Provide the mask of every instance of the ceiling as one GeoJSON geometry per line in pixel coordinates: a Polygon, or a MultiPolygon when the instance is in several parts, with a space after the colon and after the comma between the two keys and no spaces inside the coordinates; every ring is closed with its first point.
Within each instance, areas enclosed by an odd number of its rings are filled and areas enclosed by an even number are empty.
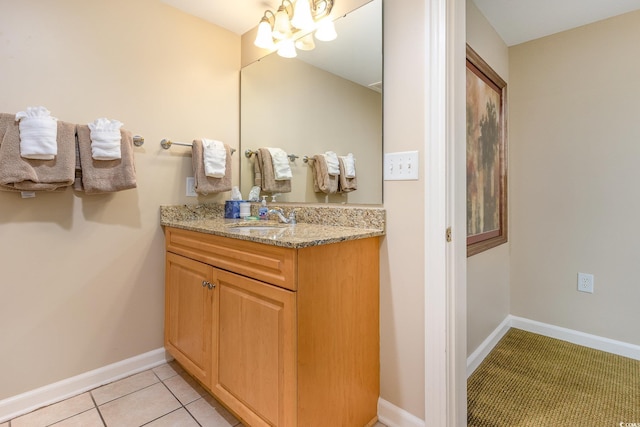
{"type": "Polygon", "coordinates": [[[514,45],[618,15],[640,9],[640,0],[473,0],[476,5],[509,47],[514,45]]]}
{"type": "MultiPolygon", "coordinates": [[[[473,0],[478,7],[507,44],[510,46],[635,10],[640,9],[640,0],[473,0]]],[[[265,10],[276,10],[281,1],[277,0],[161,0],[165,3],[206,20],[235,33],[241,35],[257,25],[265,10]]]]}
{"type": "Polygon", "coordinates": [[[266,9],[276,11],[281,2],[280,0],[197,0],[161,0],[162,2],[188,13],[206,20],[239,35],[240,35],[257,26],[266,9]]]}

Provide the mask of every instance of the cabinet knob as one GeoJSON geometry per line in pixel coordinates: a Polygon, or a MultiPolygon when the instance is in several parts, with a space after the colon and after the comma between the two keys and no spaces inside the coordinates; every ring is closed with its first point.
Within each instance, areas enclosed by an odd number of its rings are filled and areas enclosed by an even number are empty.
{"type": "Polygon", "coordinates": [[[202,287],[208,287],[209,289],[213,289],[216,285],[208,281],[203,281],[202,283],[202,287]]]}

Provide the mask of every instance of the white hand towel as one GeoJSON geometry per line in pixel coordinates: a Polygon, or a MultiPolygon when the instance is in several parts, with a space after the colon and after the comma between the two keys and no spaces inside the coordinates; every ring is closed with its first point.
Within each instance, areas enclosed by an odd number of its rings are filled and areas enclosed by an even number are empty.
{"type": "Polygon", "coordinates": [[[227,154],[224,145],[221,141],[206,139],[202,138],[202,142],[204,155],[203,154],[203,159],[205,170],[205,174],[207,177],[218,178],[223,178],[226,174],[226,158],[227,154]]]}
{"type": "Polygon", "coordinates": [[[325,159],[327,166],[328,174],[332,176],[336,176],[340,175],[338,157],[336,153],[332,151],[328,151],[324,153],[325,159]]]}
{"type": "Polygon", "coordinates": [[[349,153],[345,156],[340,156],[340,159],[343,161],[345,177],[348,178],[355,178],[356,176],[355,165],[355,158],[354,158],[352,153],[349,153]]]}
{"type": "Polygon", "coordinates": [[[108,161],[121,159],[121,133],[120,129],[124,124],[116,120],[110,120],[106,118],[100,118],[88,124],[90,131],[92,158],[96,160],[108,161]]]}
{"type": "Polygon", "coordinates": [[[20,145],[20,154],[22,158],[41,160],[53,160],[57,154],[57,118],[51,117],[50,112],[44,107],[28,107],[26,111],[18,112],[15,117],[16,121],[19,121],[20,145]]]}
{"type": "Polygon", "coordinates": [[[289,160],[286,152],[279,148],[268,148],[272,158],[275,180],[277,181],[290,180],[292,177],[292,173],[291,168],[289,164],[289,160]]]}

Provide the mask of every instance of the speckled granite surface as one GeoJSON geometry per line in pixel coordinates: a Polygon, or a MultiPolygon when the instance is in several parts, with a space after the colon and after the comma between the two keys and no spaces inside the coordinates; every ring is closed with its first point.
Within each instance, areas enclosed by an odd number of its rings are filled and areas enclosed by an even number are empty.
{"type": "MultiPolygon", "coordinates": [[[[228,237],[285,247],[298,248],[334,243],[342,241],[385,235],[385,212],[383,208],[371,207],[323,206],[286,204],[270,204],[270,208],[281,207],[287,217],[291,210],[296,210],[297,224],[293,226],[278,225],[275,221],[249,221],[234,219],[224,219],[224,206],[217,204],[208,204],[204,205],[190,205],[160,206],[161,225],[228,237]],[[251,225],[264,226],[260,229],[246,227],[251,225]]],[[[252,215],[257,215],[259,203],[252,203],[252,215]]]]}

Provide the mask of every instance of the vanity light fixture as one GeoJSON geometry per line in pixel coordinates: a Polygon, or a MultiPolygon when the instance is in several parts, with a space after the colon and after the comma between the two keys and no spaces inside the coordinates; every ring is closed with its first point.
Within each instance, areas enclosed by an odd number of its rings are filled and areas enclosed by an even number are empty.
{"type": "Polygon", "coordinates": [[[275,21],[275,16],[271,10],[266,10],[259,24],[257,32],[257,36],[254,42],[255,45],[260,48],[272,50],[275,49],[275,46],[272,35],[272,29],[270,21],[268,14],[272,14],[271,15],[275,21]]]}
{"type": "Polygon", "coordinates": [[[315,35],[316,39],[323,41],[331,41],[336,39],[337,35],[333,21],[325,18],[318,25],[315,35]]]}
{"type": "Polygon", "coordinates": [[[281,41],[278,48],[277,52],[279,56],[286,58],[293,58],[297,56],[297,53],[294,44],[293,40],[289,38],[281,41]]]}
{"type": "Polygon", "coordinates": [[[275,15],[274,24],[272,34],[273,38],[277,40],[282,40],[290,37],[292,30],[289,14],[286,3],[292,4],[289,0],[283,0],[275,15]]]}
{"type": "Polygon", "coordinates": [[[314,37],[312,33],[310,33],[296,40],[295,45],[296,48],[300,50],[309,51],[314,49],[315,47],[314,37]]]}
{"type": "Polygon", "coordinates": [[[277,49],[278,55],[288,58],[296,57],[296,47],[301,50],[313,50],[315,46],[312,33],[315,32],[315,39],[323,41],[334,40],[337,36],[333,22],[329,16],[333,6],[334,0],[283,0],[275,15],[270,9],[265,12],[258,26],[257,34],[254,44],[258,47],[270,50],[277,49]],[[294,46],[294,39],[298,39],[294,46]]]}

